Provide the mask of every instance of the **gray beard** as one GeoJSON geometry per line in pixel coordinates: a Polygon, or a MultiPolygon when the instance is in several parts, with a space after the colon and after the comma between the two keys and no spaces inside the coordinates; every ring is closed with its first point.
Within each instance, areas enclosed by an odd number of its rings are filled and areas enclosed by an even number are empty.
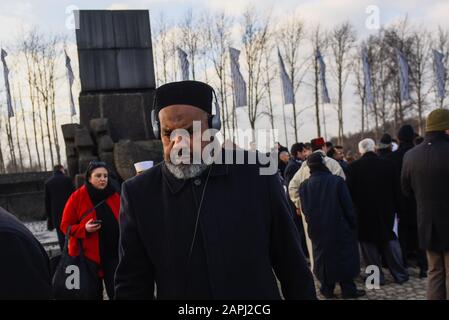
{"type": "Polygon", "coordinates": [[[206,164],[188,164],[190,165],[184,164],[175,165],[169,161],[165,161],[165,164],[167,168],[177,179],[181,179],[185,180],[196,177],[200,176],[207,168],[209,166],[206,164]]]}

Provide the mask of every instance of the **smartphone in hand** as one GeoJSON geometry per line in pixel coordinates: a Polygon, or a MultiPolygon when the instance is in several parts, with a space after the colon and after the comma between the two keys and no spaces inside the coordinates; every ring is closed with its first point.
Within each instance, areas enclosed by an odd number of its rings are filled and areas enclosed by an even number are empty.
{"type": "Polygon", "coordinates": [[[93,219],[92,224],[100,225],[102,222],[102,220],[94,220],[93,219]]]}

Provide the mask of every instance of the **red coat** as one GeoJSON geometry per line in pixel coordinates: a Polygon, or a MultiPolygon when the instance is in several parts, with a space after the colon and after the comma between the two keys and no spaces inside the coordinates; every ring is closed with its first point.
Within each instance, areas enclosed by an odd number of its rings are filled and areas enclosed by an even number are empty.
{"type": "MultiPolygon", "coordinates": [[[[94,207],[94,206],[88,194],[86,186],[83,185],[72,194],[68,200],[64,209],[60,228],[63,233],[66,234],[68,226],[71,225],[71,237],[69,243],[68,251],[70,256],[75,256],[79,255],[78,239],[82,239],[83,247],[85,256],[100,265],[99,240],[98,232],[90,233],[86,232],[85,225],[91,219],[97,219],[96,213],[95,209],[80,221],[79,220],[82,215],[94,207]]],[[[115,193],[107,199],[106,203],[111,209],[117,221],[118,221],[120,206],[120,197],[117,192],[115,193]]]]}

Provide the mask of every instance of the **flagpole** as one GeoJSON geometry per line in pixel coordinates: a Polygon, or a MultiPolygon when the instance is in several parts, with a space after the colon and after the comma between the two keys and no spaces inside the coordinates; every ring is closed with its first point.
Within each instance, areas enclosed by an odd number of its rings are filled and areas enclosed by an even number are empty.
{"type": "Polygon", "coordinates": [[[327,141],[327,137],[326,120],[325,113],[324,102],[321,103],[322,109],[322,115],[323,121],[324,133],[324,137],[325,141],[327,141]]]}

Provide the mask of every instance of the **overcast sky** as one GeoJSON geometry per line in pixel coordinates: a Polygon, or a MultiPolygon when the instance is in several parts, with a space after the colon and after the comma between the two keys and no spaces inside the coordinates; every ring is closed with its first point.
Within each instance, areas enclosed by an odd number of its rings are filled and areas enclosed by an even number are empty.
{"type": "MultiPolygon", "coordinates": [[[[262,12],[271,12],[273,19],[279,19],[288,14],[295,12],[301,15],[309,26],[319,23],[325,28],[334,26],[343,21],[350,21],[356,29],[359,40],[376,31],[376,27],[371,23],[376,20],[378,12],[380,27],[405,16],[415,25],[421,25],[431,30],[435,30],[439,25],[449,29],[449,0],[379,0],[278,0],[274,1],[266,0],[253,1],[249,0],[194,0],[190,1],[174,0],[140,0],[115,2],[102,0],[73,0],[69,1],[49,0],[24,1],[20,0],[1,0],[0,5],[0,46],[8,47],[22,30],[28,30],[36,26],[42,31],[63,34],[67,36],[70,41],[74,42],[74,31],[67,28],[67,23],[70,19],[70,12],[74,9],[148,9],[150,13],[150,19],[155,19],[162,11],[169,21],[177,23],[188,8],[198,12],[206,10],[224,10],[228,14],[238,17],[248,5],[253,4],[262,12]]],[[[349,83],[346,91],[348,110],[344,116],[348,131],[359,131],[360,125],[358,118],[357,102],[353,96],[353,86],[349,83]]],[[[313,120],[313,113],[304,115],[301,122],[303,126],[301,133],[302,140],[307,140],[313,137],[315,132],[313,120]]],[[[329,108],[328,130],[330,136],[337,133],[335,111],[329,108]]],[[[268,123],[262,121],[259,125],[264,128],[268,123]]],[[[0,101],[4,101],[3,92],[0,101]]],[[[3,78],[0,85],[3,86],[3,78]]]]}

